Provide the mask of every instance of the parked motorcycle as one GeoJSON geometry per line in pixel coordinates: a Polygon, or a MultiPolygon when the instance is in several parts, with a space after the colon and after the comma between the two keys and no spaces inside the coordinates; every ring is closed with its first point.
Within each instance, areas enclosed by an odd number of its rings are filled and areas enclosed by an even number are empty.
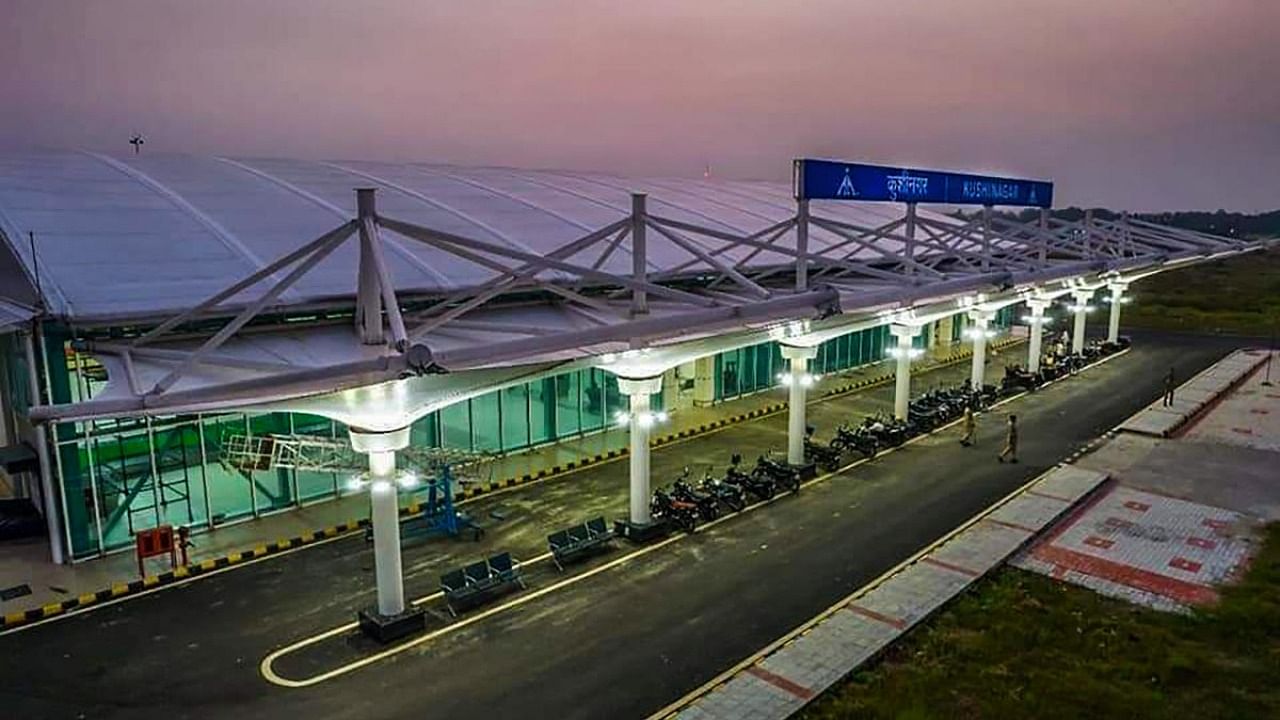
{"type": "Polygon", "coordinates": [[[841,451],[833,445],[825,445],[813,440],[814,426],[810,425],[806,427],[805,437],[803,441],[804,455],[807,461],[813,462],[826,471],[833,471],[839,468],[841,464],[841,451]]]}
{"type": "Polygon", "coordinates": [[[842,423],[836,429],[835,435],[831,442],[831,446],[842,452],[856,451],[867,458],[875,457],[879,449],[879,442],[875,434],[864,424],[854,428],[842,423]]]}
{"type": "Polygon", "coordinates": [[[1018,364],[1011,366],[1006,366],[1001,385],[1001,391],[1008,394],[1022,390],[1033,391],[1038,387],[1041,381],[1038,373],[1031,373],[1018,364]]]}
{"type": "Polygon", "coordinates": [[[695,504],[677,499],[663,489],[658,489],[653,492],[651,503],[651,514],[656,518],[662,519],[690,533],[694,532],[697,523],[698,509],[695,504]]]}
{"type": "Polygon", "coordinates": [[[915,428],[908,422],[899,420],[890,415],[883,413],[878,414],[865,418],[863,425],[876,439],[879,447],[894,447],[902,445],[905,441],[915,434],[915,428]]]}
{"type": "Polygon", "coordinates": [[[751,471],[753,476],[770,478],[779,488],[787,489],[794,493],[799,491],[801,484],[799,473],[796,469],[787,464],[773,459],[764,455],[758,457],[756,467],[751,471]]]}
{"type": "Polygon", "coordinates": [[[709,469],[698,487],[701,492],[711,496],[732,511],[737,512],[743,510],[746,504],[745,491],[742,487],[714,477],[709,469]]]}
{"type": "Polygon", "coordinates": [[[719,517],[719,506],[716,498],[709,494],[702,493],[697,490],[688,482],[689,468],[685,467],[682,475],[672,485],[672,496],[678,501],[692,503],[697,509],[698,513],[704,521],[711,521],[719,517]]]}
{"type": "Polygon", "coordinates": [[[753,472],[744,472],[739,468],[742,459],[740,454],[735,453],[731,459],[731,464],[726,473],[724,480],[725,482],[742,488],[745,492],[762,501],[771,499],[777,491],[776,483],[771,477],[753,472]]]}

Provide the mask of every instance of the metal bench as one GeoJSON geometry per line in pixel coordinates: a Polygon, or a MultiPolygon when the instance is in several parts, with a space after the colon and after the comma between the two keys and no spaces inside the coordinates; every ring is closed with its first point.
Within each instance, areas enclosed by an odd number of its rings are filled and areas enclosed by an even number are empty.
{"type": "Polygon", "coordinates": [[[548,545],[558,569],[563,570],[565,565],[587,557],[608,547],[614,536],[613,531],[609,529],[603,517],[596,517],[584,523],[555,532],[547,536],[548,545]]]}
{"type": "Polygon", "coordinates": [[[509,553],[505,552],[441,575],[440,582],[450,613],[455,616],[459,612],[491,600],[517,588],[525,588],[519,567],[509,553]]]}

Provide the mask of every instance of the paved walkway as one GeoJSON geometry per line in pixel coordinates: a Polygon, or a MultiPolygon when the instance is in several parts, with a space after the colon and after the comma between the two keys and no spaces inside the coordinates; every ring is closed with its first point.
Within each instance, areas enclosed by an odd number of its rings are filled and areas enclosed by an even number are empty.
{"type": "Polygon", "coordinates": [[[870,659],[1007,558],[1106,481],[1107,475],[1062,465],[1045,474],[866,587],[713,682],[713,686],[687,706],[665,715],[683,720],[767,720],[786,718],[828,687],[870,659]]]}
{"type": "MultiPolygon", "coordinates": [[[[47,545],[42,539],[6,544],[0,548],[0,590],[26,585],[31,593],[0,602],[0,618],[12,617],[98,592],[98,602],[111,596],[104,590],[133,582],[132,592],[142,589],[134,554],[122,552],[68,566],[49,563],[47,545]]],[[[216,563],[219,568],[229,565],[228,556],[240,561],[299,547],[298,537],[313,537],[322,543],[327,532],[337,537],[368,517],[368,499],[363,493],[276,514],[196,535],[191,564],[216,563]]],[[[620,451],[628,442],[627,433],[620,428],[497,459],[492,466],[491,480],[481,488],[507,486],[509,480],[553,475],[570,464],[620,451]]],[[[856,403],[863,411],[891,406],[892,388],[883,381],[889,368],[884,362],[825,377],[810,404],[810,419],[829,433],[832,420],[850,411],[849,402],[824,402],[828,393],[868,400],[856,403]]],[[[708,426],[726,424],[734,418],[760,417],[786,410],[784,390],[767,391],[705,408],[691,408],[675,413],[656,440],[661,441],[708,426]]],[[[958,382],[968,376],[967,347],[962,351],[915,366],[915,388],[958,382]]],[[[989,380],[1000,376],[1004,363],[1002,351],[1018,356],[1024,346],[1018,339],[1000,343],[988,358],[989,380]]],[[[168,569],[166,558],[149,559],[146,572],[157,575],[168,569]]],[[[655,455],[655,473],[660,463],[655,455]]]]}
{"type": "Polygon", "coordinates": [[[1106,595],[1165,611],[1185,611],[1190,606],[1217,602],[1217,586],[1241,573],[1256,549],[1251,525],[1243,514],[1216,507],[1117,485],[1091,503],[1081,514],[1040,540],[1012,563],[1016,566],[1087,587],[1106,595]]]}
{"type": "MultiPolygon", "coordinates": [[[[1142,432],[1118,432],[1077,464],[1111,475],[1119,484],[1078,517],[1036,543],[1013,564],[1151,608],[1179,612],[1218,600],[1217,586],[1242,573],[1256,549],[1258,524],[1280,519],[1280,394],[1259,369],[1266,353],[1238,352],[1200,374],[1189,385],[1211,382],[1220,390],[1197,400],[1200,409],[1178,422],[1170,438],[1142,432]]],[[[1121,430],[1134,426],[1133,421],[1120,425],[1121,430]]]]}
{"type": "Polygon", "coordinates": [[[1162,398],[1156,401],[1121,425],[1119,430],[1158,437],[1168,437],[1213,403],[1226,392],[1239,384],[1266,361],[1268,352],[1259,350],[1244,350],[1234,353],[1175,389],[1173,404],[1165,405],[1162,398]]]}

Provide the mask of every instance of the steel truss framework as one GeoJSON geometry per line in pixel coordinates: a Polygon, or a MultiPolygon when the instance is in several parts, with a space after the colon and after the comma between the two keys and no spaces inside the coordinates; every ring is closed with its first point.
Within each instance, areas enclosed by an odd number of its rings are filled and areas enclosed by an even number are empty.
{"type": "MultiPolygon", "coordinates": [[[[284,469],[315,472],[335,472],[350,475],[364,475],[368,470],[367,456],[354,450],[347,439],[293,434],[274,434],[262,436],[228,433],[222,437],[219,461],[225,468],[244,473],[284,469]]],[[[413,446],[402,451],[401,456],[408,468],[421,473],[437,473],[447,464],[455,479],[464,484],[493,479],[492,463],[496,458],[495,454],[454,449],[413,446]]]]}
{"type": "Polygon", "coordinates": [[[645,195],[633,195],[631,216],[568,241],[544,255],[435,229],[378,213],[373,189],[358,190],[358,215],[131,341],[84,344],[112,369],[113,396],[74,405],[35,407],[32,416],[45,419],[74,419],[114,415],[167,413],[250,405],[263,396],[279,399],[359,387],[408,376],[542,361],[570,353],[592,355],[795,320],[820,320],[842,313],[869,313],[995,290],[1032,289],[1053,283],[1124,281],[1167,265],[1257,249],[1259,244],[1130,219],[1104,220],[1087,213],[1078,223],[1054,219],[1045,211],[1027,223],[996,215],[988,208],[969,221],[920,215],[908,204],[902,217],[873,228],[833,219],[800,200],[794,216],[742,235],[648,212],[645,195]],[[354,239],[360,245],[355,287],[355,326],[345,350],[319,362],[299,363],[244,353],[243,333],[254,319],[277,306],[281,296],[339,246],[354,239]],[[432,247],[489,272],[486,281],[453,294],[405,299],[397,295],[383,235],[387,233],[432,247]],[[646,261],[647,248],[654,240],[681,249],[688,260],[654,272],[646,261]],[[193,340],[188,328],[211,318],[229,318],[215,333],[193,340]],[[808,235],[817,227],[839,239],[811,249],[808,235]],[[616,260],[624,247],[631,258],[631,273],[618,273],[616,260]],[[256,291],[257,299],[245,305],[243,296],[256,291]]]}

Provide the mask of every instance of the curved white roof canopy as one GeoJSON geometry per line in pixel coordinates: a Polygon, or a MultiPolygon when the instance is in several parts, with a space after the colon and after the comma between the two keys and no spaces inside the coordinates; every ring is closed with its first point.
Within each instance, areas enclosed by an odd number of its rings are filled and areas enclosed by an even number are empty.
{"type": "MultiPolygon", "coordinates": [[[[980,293],[1008,295],[1043,283],[1091,282],[1255,248],[1250,243],[1128,220],[1022,223],[995,217],[990,226],[921,210],[909,221],[898,204],[812,203],[805,249],[800,248],[796,204],[782,183],[693,180],[624,179],[600,174],[407,164],[228,159],[154,155],[118,158],[80,153],[30,153],[0,158],[0,231],[51,315],[79,325],[165,322],[139,338],[87,344],[109,368],[109,388],[88,403],[34,409],[33,418],[58,419],[185,412],[275,404],[344,391],[319,405],[332,408],[367,394],[357,389],[411,376],[478,371],[472,385],[492,384],[640,346],[714,348],[792,320],[813,320],[829,332],[849,320],[980,293]],[[314,307],[351,309],[377,320],[355,329],[349,316],[328,322],[268,324],[265,318],[314,307]],[[376,187],[363,212],[357,214],[355,187],[376,187]],[[644,212],[633,212],[633,189],[649,193],[644,212]],[[37,257],[18,238],[34,232],[37,257]],[[808,283],[796,273],[800,256],[806,259],[808,283]]],[[[412,384],[457,395],[455,380],[412,384]]],[[[356,425],[371,425],[346,409],[341,418],[356,425]]],[[[420,410],[435,401],[417,396],[410,404],[420,410]]]]}
{"type": "MultiPolygon", "coordinates": [[[[631,212],[631,191],[649,193],[649,213],[730,234],[745,235],[794,217],[796,204],[786,183],[721,180],[626,178],[606,174],[505,168],[471,168],[417,163],[335,162],[149,154],[116,156],[72,151],[43,151],[0,155],[0,231],[33,278],[38,265],[47,313],[86,324],[161,319],[185,310],[355,215],[355,187],[377,187],[379,213],[440,231],[535,254],[545,254],[575,238],[627,218],[631,212]],[[33,258],[27,232],[34,233],[38,262],[33,258]]],[[[387,256],[395,286],[402,298],[452,292],[481,284],[492,276],[488,270],[441,250],[393,236],[387,240],[387,256]]],[[[341,247],[280,298],[278,306],[325,303],[354,294],[355,248],[341,247]]],[[[875,228],[901,217],[900,208],[886,204],[831,204],[822,211],[834,220],[875,228]]],[[[673,270],[691,260],[688,253],[657,233],[650,233],[647,261],[651,273],[673,270]]],[[[630,247],[623,242],[600,269],[611,272],[631,271],[630,247]]],[[[841,237],[816,226],[809,234],[813,251],[841,242],[841,237]]],[[[763,251],[750,259],[755,267],[790,262],[785,255],[763,251]]],[[[782,247],[795,247],[794,228],[788,228],[775,240],[782,247]]],[[[726,253],[725,258],[738,261],[753,252],[745,247],[726,253]]],[[[944,215],[921,211],[921,215],[941,223],[955,222],[944,215]]],[[[896,252],[899,242],[883,241],[885,251],[896,252]]]]}

